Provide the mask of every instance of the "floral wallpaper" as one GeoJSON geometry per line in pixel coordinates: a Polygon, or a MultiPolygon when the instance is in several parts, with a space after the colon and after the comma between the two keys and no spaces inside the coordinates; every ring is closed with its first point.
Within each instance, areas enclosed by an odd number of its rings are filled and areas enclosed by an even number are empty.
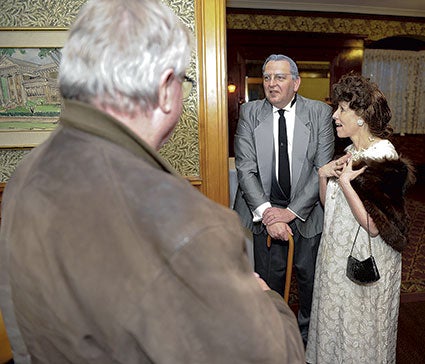
{"type": "Polygon", "coordinates": [[[68,27],[74,20],[81,6],[85,1],[81,0],[55,1],[57,0],[9,0],[0,2],[0,27],[59,27],[68,27]]]}
{"type": "MultiPolygon", "coordinates": [[[[199,143],[198,104],[197,102],[198,98],[196,86],[192,91],[188,99],[184,101],[183,110],[181,118],[174,133],[167,144],[160,150],[160,154],[183,176],[200,176],[199,147],[199,143]]],[[[165,0],[164,2],[178,15],[181,20],[193,33],[193,39],[195,39],[195,17],[194,0],[165,0]]],[[[193,50],[190,64],[187,75],[197,82],[197,53],[193,50]]]]}
{"type": "MultiPolygon", "coordinates": [[[[0,28],[68,28],[76,17],[80,8],[86,0],[9,0],[0,2],[0,28]]],[[[198,99],[196,87],[184,104],[181,119],[171,139],[159,153],[183,176],[198,176],[200,172],[199,152],[198,99]]],[[[28,153],[29,149],[0,148],[0,182],[7,182],[20,160],[28,153]]],[[[163,0],[192,32],[195,40],[195,19],[194,0],[163,0]]],[[[197,81],[197,51],[193,49],[190,66],[188,70],[188,76],[197,81]]]]}
{"type": "Polygon", "coordinates": [[[20,161],[30,150],[28,149],[21,149],[17,150],[11,149],[0,149],[0,182],[7,182],[10,178],[17,165],[20,161]]]}

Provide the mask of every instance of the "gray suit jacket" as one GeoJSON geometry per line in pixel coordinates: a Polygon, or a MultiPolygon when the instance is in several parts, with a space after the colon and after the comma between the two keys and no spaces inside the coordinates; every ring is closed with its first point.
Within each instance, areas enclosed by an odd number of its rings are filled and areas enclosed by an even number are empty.
{"type": "MultiPolygon", "coordinates": [[[[306,237],[312,237],[322,232],[323,210],[319,200],[319,184],[317,170],[332,159],[334,151],[334,135],[331,114],[331,107],[322,102],[305,98],[297,95],[296,112],[292,155],[291,198],[288,207],[302,219],[297,218],[295,222],[300,233],[306,237]]],[[[261,223],[252,223],[252,211],[265,202],[269,201],[270,195],[274,153],[273,130],[273,109],[270,103],[266,99],[249,102],[240,107],[240,116],[235,137],[235,163],[237,171],[239,185],[234,207],[241,217],[243,224],[255,233],[261,232],[264,227],[261,223]]]]}

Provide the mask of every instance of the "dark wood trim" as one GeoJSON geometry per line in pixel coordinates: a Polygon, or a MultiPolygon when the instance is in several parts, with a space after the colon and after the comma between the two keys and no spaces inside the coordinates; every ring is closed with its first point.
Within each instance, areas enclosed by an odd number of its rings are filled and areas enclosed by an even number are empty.
{"type": "Polygon", "coordinates": [[[328,18],[361,19],[388,21],[398,21],[402,22],[409,21],[409,22],[413,21],[416,23],[425,23],[425,18],[421,17],[406,16],[386,15],[356,13],[329,12],[287,10],[273,9],[260,9],[238,8],[228,8],[226,8],[226,14],[249,14],[260,15],[277,16],[281,15],[299,17],[324,17],[328,18]]]}
{"type": "Polygon", "coordinates": [[[425,293],[402,293],[400,297],[400,301],[401,303],[416,302],[421,301],[425,301],[425,293]]]}

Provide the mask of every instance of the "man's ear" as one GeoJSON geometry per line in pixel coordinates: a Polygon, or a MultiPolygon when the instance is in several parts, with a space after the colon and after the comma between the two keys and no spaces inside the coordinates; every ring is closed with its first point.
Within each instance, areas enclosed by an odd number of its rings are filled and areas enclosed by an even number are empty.
{"type": "Polygon", "coordinates": [[[294,91],[297,92],[300,86],[301,82],[301,78],[299,76],[294,82],[294,91]]]}
{"type": "Polygon", "coordinates": [[[160,78],[159,88],[158,93],[158,105],[162,112],[167,114],[172,111],[173,97],[173,93],[174,91],[172,85],[174,78],[176,77],[172,69],[168,69],[163,72],[160,78]]]}

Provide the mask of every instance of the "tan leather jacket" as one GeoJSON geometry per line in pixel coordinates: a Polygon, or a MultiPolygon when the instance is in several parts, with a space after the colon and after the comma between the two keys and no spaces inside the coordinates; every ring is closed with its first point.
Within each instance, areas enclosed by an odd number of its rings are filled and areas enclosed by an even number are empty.
{"type": "Polygon", "coordinates": [[[235,213],[209,200],[176,174],[155,152],[123,126],[108,116],[82,103],[68,102],[57,130],[48,141],[31,152],[20,166],[5,190],[1,236],[2,244],[8,244],[10,281],[17,319],[34,363],[103,363],[304,363],[304,352],[296,321],[292,312],[276,293],[262,291],[252,272],[245,253],[243,232],[235,213]]]}

